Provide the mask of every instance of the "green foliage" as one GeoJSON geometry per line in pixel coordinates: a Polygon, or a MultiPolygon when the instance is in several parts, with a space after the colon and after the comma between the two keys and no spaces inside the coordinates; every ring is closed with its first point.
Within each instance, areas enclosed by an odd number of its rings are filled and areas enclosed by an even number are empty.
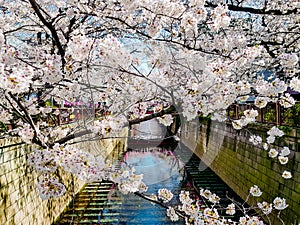
{"type": "Polygon", "coordinates": [[[1,122],[0,123],[0,131],[6,131],[7,130],[7,126],[1,122]]]}
{"type": "Polygon", "coordinates": [[[204,116],[199,116],[199,122],[204,121],[210,121],[212,116],[211,113],[210,115],[204,116]]]}
{"type": "Polygon", "coordinates": [[[279,126],[277,127],[285,133],[285,134],[293,130],[292,129],[292,128],[288,126],[279,126]]]}
{"type": "Polygon", "coordinates": [[[281,113],[282,119],[282,123],[289,126],[295,127],[300,126],[300,104],[295,104],[294,106],[288,109],[284,110],[282,114],[281,113]]]}
{"type": "Polygon", "coordinates": [[[271,123],[276,122],[276,110],[274,109],[270,109],[266,108],[268,109],[264,110],[263,114],[263,118],[264,122],[271,123]]]}

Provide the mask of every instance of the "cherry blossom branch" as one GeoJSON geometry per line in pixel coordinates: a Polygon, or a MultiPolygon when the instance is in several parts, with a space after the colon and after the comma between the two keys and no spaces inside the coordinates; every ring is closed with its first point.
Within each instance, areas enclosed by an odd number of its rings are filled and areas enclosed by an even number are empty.
{"type": "Polygon", "coordinates": [[[55,142],[55,143],[49,145],[51,146],[49,147],[53,147],[56,142],[57,143],[59,144],[63,144],[66,143],[66,142],[76,138],[81,137],[85,135],[91,134],[94,133],[90,130],[86,129],[87,130],[80,131],[76,133],[68,135],[67,136],[60,139],[56,141],[55,142]]]}
{"type": "Polygon", "coordinates": [[[107,18],[115,20],[120,22],[127,26],[134,31],[139,34],[150,39],[161,42],[172,43],[179,46],[183,47],[189,50],[193,50],[197,51],[211,55],[216,55],[221,56],[225,58],[229,58],[229,56],[220,54],[213,51],[208,51],[200,47],[200,46],[196,48],[186,44],[184,41],[182,44],[182,42],[171,39],[159,38],[154,38],[147,34],[143,32],[138,30],[133,26],[132,26],[125,21],[120,18],[108,16],[107,18]]]}
{"type": "Polygon", "coordinates": [[[6,99],[13,109],[15,114],[16,115],[20,118],[25,122],[30,122],[25,118],[24,117],[24,116],[21,111],[17,108],[15,106],[12,102],[11,99],[10,100],[6,94],[5,97],[6,99]]]}
{"type": "Polygon", "coordinates": [[[23,25],[11,30],[4,31],[3,34],[5,35],[16,32],[25,28],[25,30],[33,31],[37,31],[33,29],[32,28],[34,27],[40,27],[39,25],[35,25],[29,24],[31,25],[23,25]],[[26,28],[30,28],[32,29],[28,29],[26,28]]]}
{"type": "MultiPolygon", "coordinates": [[[[150,197],[142,193],[138,192],[134,192],[135,195],[140,197],[146,200],[156,204],[166,209],[169,209],[167,208],[170,207],[165,204],[157,200],[153,199],[150,197]]],[[[186,215],[183,215],[182,212],[178,211],[180,210],[175,209],[177,215],[181,217],[182,218],[186,218],[186,215]]]]}
{"type": "Polygon", "coordinates": [[[31,116],[29,114],[27,110],[15,96],[10,92],[8,92],[9,96],[15,101],[22,111],[27,119],[28,122],[32,129],[33,129],[34,133],[34,137],[33,141],[37,144],[44,147],[48,147],[38,138],[38,132],[34,123],[31,116]]]}

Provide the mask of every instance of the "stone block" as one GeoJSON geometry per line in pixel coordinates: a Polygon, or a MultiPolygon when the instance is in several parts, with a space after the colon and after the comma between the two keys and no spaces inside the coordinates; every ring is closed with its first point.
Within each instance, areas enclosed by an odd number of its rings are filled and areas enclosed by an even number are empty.
{"type": "Polygon", "coordinates": [[[300,138],[300,129],[296,129],[296,136],[299,140],[300,138]]]}
{"type": "Polygon", "coordinates": [[[14,220],[15,224],[20,224],[23,220],[25,216],[25,212],[21,210],[19,210],[14,216],[14,220]]]}
{"type": "Polygon", "coordinates": [[[22,221],[19,223],[22,225],[29,225],[31,222],[28,217],[27,215],[26,217],[24,217],[22,221]]]}
{"type": "Polygon", "coordinates": [[[14,204],[12,204],[5,209],[6,213],[6,217],[9,221],[16,213],[17,211],[18,213],[19,209],[16,201],[14,204]]]}
{"type": "Polygon", "coordinates": [[[0,175],[4,175],[5,174],[11,170],[10,167],[10,163],[8,162],[0,162],[0,175]]]}

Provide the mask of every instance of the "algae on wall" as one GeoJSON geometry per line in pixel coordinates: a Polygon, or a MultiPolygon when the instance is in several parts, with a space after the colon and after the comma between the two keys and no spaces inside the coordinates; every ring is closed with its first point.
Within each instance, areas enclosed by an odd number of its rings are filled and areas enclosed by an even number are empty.
{"type": "MultiPolygon", "coordinates": [[[[299,225],[300,219],[300,154],[299,150],[300,134],[300,130],[291,130],[285,136],[284,140],[280,140],[277,144],[281,146],[283,144],[288,145],[292,152],[287,166],[289,171],[292,171],[293,178],[289,180],[282,179],[282,173],[284,169],[276,160],[269,158],[267,152],[260,146],[255,146],[249,142],[250,134],[242,130],[240,131],[234,130],[230,124],[215,122],[208,123],[207,120],[201,120],[198,130],[191,129],[192,125],[188,124],[182,126],[182,132],[181,141],[188,147],[225,182],[240,196],[245,199],[249,192],[250,187],[257,184],[263,192],[263,198],[258,200],[272,202],[275,197],[279,196],[285,198],[289,207],[281,212],[281,216],[287,224],[299,225]],[[197,143],[196,148],[193,143],[197,143]],[[194,132],[198,133],[196,136],[194,132]]],[[[259,134],[264,134],[267,128],[258,124],[252,127],[251,133],[259,134]]],[[[272,217],[272,225],[282,224],[274,214],[272,217]]],[[[255,202],[254,198],[249,200],[255,202]]]]}

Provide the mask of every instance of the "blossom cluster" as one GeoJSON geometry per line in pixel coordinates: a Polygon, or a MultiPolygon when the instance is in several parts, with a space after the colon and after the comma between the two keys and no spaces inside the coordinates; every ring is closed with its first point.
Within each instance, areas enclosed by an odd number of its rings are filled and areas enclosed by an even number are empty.
{"type": "Polygon", "coordinates": [[[135,103],[130,109],[129,112],[130,113],[132,118],[136,118],[143,117],[147,112],[148,108],[148,104],[145,102],[135,103]]]}
{"type": "Polygon", "coordinates": [[[214,21],[213,28],[217,30],[221,28],[225,28],[229,26],[231,18],[228,15],[228,7],[226,6],[219,5],[214,9],[213,13],[213,17],[214,21]]]}
{"type": "Polygon", "coordinates": [[[114,116],[116,117],[111,116],[107,116],[104,118],[100,118],[99,120],[95,120],[93,123],[93,125],[89,125],[89,129],[94,133],[99,135],[100,136],[104,136],[115,135],[123,128],[126,121],[126,119],[122,116],[114,116]]]}
{"type": "MultiPolygon", "coordinates": [[[[283,210],[289,206],[286,204],[286,200],[283,198],[277,197],[273,200],[273,204],[264,201],[262,202],[258,202],[257,204],[258,208],[262,210],[263,214],[267,215],[271,213],[273,209],[273,205],[276,210],[283,210]]],[[[262,195],[262,191],[260,189],[257,185],[255,185],[251,187],[249,192],[252,196],[256,197],[260,197],[262,195]]]]}
{"type": "Polygon", "coordinates": [[[163,188],[164,189],[159,189],[158,192],[158,199],[162,200],[165,203],[169,202],[173,197],[173,196],[172,192],[167,189],[163,188]]]}
{"type": "Polygon", "coordinates": [[[33,137],[34,139],[34,129],[28,124],[26,124],[22,127],[24,128],[19,128],[18,130],[18,134],[22,140],[26,143],[27,143],[31,144],[32,142],[33,137]]]}
{"type": "Polygon", "coordinates": [[[286,83],[278,78],[277,78],[270,82],[261,78],[259,79],[258,79],[254,85],[255,89],[261,96],[268,97],[275,97],[283,93],[287,90],[287,86],[288,87],[286,83]]]}
{"type": "Polygon", "coordinates": [[[142,182],[143,176],[142,174],[138,175],[134,173],[135,169],[124,168],[117,170],[105,164],[105,163],[101,157],[97,157],[87,152],[84,152],[70,145],[63,145],[55,144],[53,148],[41,149],[36,148],[33,153],[29,156],[28,163],[34,167],[38,172],[42,173],[43,179],[38,183],[38,188],[44,200],[52,197],[61,196],[65,191],[64,186],[55,179],[54,179],[52,174],[60,167],[64,169],[65,171],[70,172],[75,175],[80,179],[86,182],[100,181],[103,179],[108,179],[118,184],[118,189],[125,194],[136,192],[143,192],[147,191],[147,186],[142,182]]]}
{"type": "MultiPolygon", "coordinates": [[[[275,142],[276,138],[281,137],[284,135],[284,132],[275,126],[274,126],[267,132],[268,136],[266,139],[266,143],[263,146],[265,150],[268,150],[268,155],[270,158],[274,158],[278,157],[278,160],[281,165],[284,165],[288,163],[289,159],[288,157],[291,153],[290,149],[286,146],[283,147],[279,150],[275,148],[271,147],[271,145],[275,142]]],[[[282,174],[282,177],[286,179],[290,179],[292,177],[291,172],[285,170],[282,174]]]]}
{"type": "Polygon", "coordinates": [[[54,144],[53,148],[41,149],[35,149],[33,153],[29,156],[28,163],[34,167],[37,171],[45,173],[50,172],[55,172],[58,167],[62,167],[66,171],[70,172],[78,176],[82,180],[89,182],[103,179],[104,175],[103,171],[105,164],[102,159],[91,154],[90,153],[81,151],[74,147],[69,145],[62,146],[58,144],[54,144]]]}
{"type": "Polygon", "coordinates": [[[296,77],[293,77],[291,81],[290,82],[290,87],[294,90],[298,92],[300,92],[300,79],[296,77]]]}
{"type": "Polygon", "coordinates": [[[97,55],[100,59],[102,63],[106,65],[111,66],[113,67],[118,66],[122,68],[126,68],[131,64],[132,58],[130,53],[128,49],[124,48],[122,43],[115,37],[111,35],[108,35],[107,37],[103,39],[99,42],[97,55]]]}
{"type": "Polygon", "coordinates": [[[59,55],[45,54],[44,57],[45,58],[44,60],[43,67],[40,72],[41,72],[41,81],[45,83],[56,84],[54,83],[59,83],[63,78],[63,74],[61,73],[60,66],[61,58],[59,55]]]}
{"type": "Polygon", "coordinates": [[[4,110],[1,110],[0,113],[0,121],[5,124],[11,122],[9,121],[13,118],[11,114],[8,112],[4,110]]]}
{"type": "MultiPolygon", "coordinates": [[[[278,138],[283,137],[284,133],[284,132],[275,126],[273,126],[267,133],[268,135],[266,139],[266,141],[264,144],[262,138],[258,135],[251,135],[249,139],[249,141],[255,145],[257,145],[263,143],[263,149],[267,151],[268,151],[268,155],[270,158],[274,158],[278,157],[278,160],[281,165],[284,165],[288,163],[289,159],[289,157],[288,157],[291,153],[290,149],[286,146],[285,146],[280,149],[271,146],[273,145],[277,137],[278,138]]],[[[282,172],[282,177],[286,179],[288,179],[292,178],[292,175],[290,171],[284,170],[283,174],[282,172]]]]}
{"type": "MultiPolygon", "coordinates": [[[[178,221],[180,217],[185,217],[185,224],[189,225],[220,224],[237,224],[241,225],[254,224],[262,225],[265,224],[261,217],[257,216],[251,216],[246,214],[239,217],[238,221],[235,222],[229,218],[225,219],[220,213],[224,211],[221,207],[220,209],[214,207],[216,202],[212,200],[213,196],[217,196],[208,190],[200,189],[200,195],[203,199],[213,203],[212,207],[206,204],[204,206],[203,202],[194,199],[190,197],[190,192],[186,191],[181,191],[179,198],[181,205],[175,207],[171,206],[168,206],[166,214],[170,219],[172,221],[178,221]]],[[[281,211],[288,207],[284,198],[276,197],[271,204],[265,201],[257,203],[257,208],[261,210],[264,215],[268,215],[275,209],[281,211]]],[[[235,215],[237,210],[240,210],[245,212],[249,209],[244,208],[244,204],[237,202],[231,202],[225,209],[226,214],[231,216],[235,215]]],[[[262,193],[260,189],[257,185],[251,187],[249,192],[251,196],[260,197],[262,193]]]]}
{"type": "Polygon", "coordinates": [[[292,68],[299,62],[299,59],[296,53],[284,53],[279,56],[280,62],[283,67],[292,68]]]}
{"type": "Polygon", "coordinates": [[[169,207],[167,210],[167,215],[170,219],[172,221],[178,221],[179,220],[179,216],[178,215],[173,207],[169,207]]]}
{"type": "Polygon", "coordinates": [[[69,42],[67,49],[66,54],[67,61],[68,60],[70,60],[70,57],[75,61],[81,62],[87,60],[87,56],[88,58],[90,56],[89,52],[92,50],[92,46],[94,42],[94,40],[83,35],[77,35],[71,38],[73,39],[69,42]]]}
{"type": "Polygon", "coordinates": [[[232,125],[234,128],[235,129],[240,130],[238,129],[242,129],[242,128],[250,123],[254,122],[256,117],[258,116],[258,111],[253,109],[248,109],[250,110],[245,110],[244,112],[244,116],[243,116],[239,119],[238,120],[234,120],[232,121],[232,125]]]}
{"type": "Polygon", "coordinates": [[[22,93],[28,91],[31,83],[32,83],[32,79],[34,74],[33,69],[32,67],[25,67],[27,66],[16,68],[10,68],[5,65],[6,64],[0,63],[0,70],[1,76],[0,89],[3,89],[8,91],[12,93],[22,93]]]}
{"type": "Polygon", "coordinates": [[[117,174],[111,176],[114,176],[111,180],[117,183],[118,183],[118,189],[124,194],[125,194],[137,192],[143,193],[141,192],[146,192],[148,188],[142,180],[143,178],[143,174],[137,175],[138,174],[134,174],[134,169],[129,170],[127,169],[117,175],[117,174]]]}
{"type": "Polygon", "coordinates": [[[170,126],[173,122],[173,118],[172,115],[168,114],[163,116],[158,118],[158,121],[162,124],[166,126],[170,126]]]}
{"type": "Polygon", "coordinates": [[[42,176],[37,185],[39,192],[40,195],[42,199],[48,199],[51,197],[56,198],[62,196],[66,191],[66,189],[64,185],[58,181],[58,179],[48,174],[46,174],[42,176]]]}
{"type": "Polygon", "coordinates": [[[3,46],[5,41],[4,38],[3,32],[1,28],[0,31],[0,51],[2,47],[3,46]]]}

